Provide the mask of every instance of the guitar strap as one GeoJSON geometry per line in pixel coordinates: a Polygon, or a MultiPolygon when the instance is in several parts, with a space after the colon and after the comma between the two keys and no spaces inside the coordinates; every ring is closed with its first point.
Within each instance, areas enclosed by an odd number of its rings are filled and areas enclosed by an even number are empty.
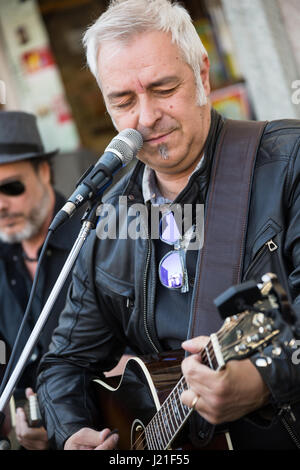
{"type": "MultiPolygon", "coordinates": [[[[220,294],[233,285],[241,282],[251,190],[257,151],[267,122],[245,121],[232,120],[228,119],[225,123],[219,137],[213,163],[208,194],[204,230],[204,241],[203,248],[199,251],[194,299],[192,307],[191,318],[188,338],[192,338],[201,335],[209,335],[219,330],[223,323],[222,319],[213,301],[220,294]]],[[[196,447],[203,447],[209,442],[214,432],[214,427],[197,414],[191,415],[189,423],[190,439],[196,447]]]]}
{"type": "Polygon", "coordinates": [[[198,257],[198,261],[194,301],[192,307],[192,315],[189,334],[190,338],[201,335],[209,335],[217,331],[221,326],[223,322],[213,300],[230,286],[241,282],[243,262],[251,189],[257,151],[267,122],[245,121],[232,120],[228,119],[225,123],[219,137],[215,154],[208,193],[204,231],[204,243],[198,257]]]}

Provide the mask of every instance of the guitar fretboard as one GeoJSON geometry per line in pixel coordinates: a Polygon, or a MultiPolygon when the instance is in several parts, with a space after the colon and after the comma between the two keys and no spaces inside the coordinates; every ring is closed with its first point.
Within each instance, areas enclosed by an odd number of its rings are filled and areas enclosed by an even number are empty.
{"type": "MultiPolygon", "coordinates": [[[[188,389],[187,382],[183,376],[176,385],[165,401],[144,430],[148,450],[163,450],[168,449],[174,439],[191,414],[193,410],[182,403],[180,397],[182,392],[188,389]]],[[[199,355],[202,363],[215,370],[217,369],[218,365],[211,342],[210,340],[206,347],[199,355]]]]}
{"type": "MultiPolygon", "coordinates": [[[[252,310],[249,308],[240,313],[227,318],[220,330],[216,333],[211,335],[208,344],[199,354],[199,361],[213,370],[221,370],[229,360],[238,359],[249,356],[263,345],[269,343],[279,334],[280,330],[274,326],[273,313],[268,316],[268,309],[273,312],[273,304],[265,302],[261,303],[252,310]]],[[[191,414],[193,410],[182,403],[180,398],[183,391],[188,390],[188,385],[184,377],[182,377],[147,426],[138,426],[143,430],[134,444],[132,448],[136,449],[163,450],[169,449],[174,439],[191,414]]]]}

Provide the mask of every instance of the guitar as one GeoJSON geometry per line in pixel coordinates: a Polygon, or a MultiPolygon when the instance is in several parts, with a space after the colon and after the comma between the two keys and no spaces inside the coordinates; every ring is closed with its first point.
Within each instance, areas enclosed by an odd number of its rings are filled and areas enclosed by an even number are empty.
{"type": "Polygon", "coordinates": [[[36,394],[30,396],[29,397],[26,404],[25,403],[24,409],[29,427],[33,428],[37,428],[42,426],[42,420],[39,407],[37,396],[36,394]]]}
{"type": "MultiPolygon", "coordinates": [[[[180,394],[189,387],[181,373],[182,351],[171,351],[173,352],[150,355],[143,358],[133,357],[127,361],[123,375],[103,380],[97,379],[93,380],[98,396],[103,420],[109,427],[119,429],[119,450],[160,450],[185,448],[187,438],[182,430],[193,410],[181,403],[180,394]]],[[[223,369],[228,361],[244,359],[274,340],[279,333],[276,323],[276,316],[282,307],[287,311],[286,298],[274,275],[268,275],[263,283],[258,285],[251,281],[230,289],[220,296],[215,302],[219,299],[218,309],[224,315],[230,308],[237,312],[233,316],[227,317],[219,331],[211,335],[207,345],[200,353],[201,362],[216,371],[223,369]],[[242,312],[242,307],[246,307],[242,312]]],[[[232,448],[229,434],[225,432],[220,435],[216,435],[205,449],[214,448],[228,449],[232,448]]]]}

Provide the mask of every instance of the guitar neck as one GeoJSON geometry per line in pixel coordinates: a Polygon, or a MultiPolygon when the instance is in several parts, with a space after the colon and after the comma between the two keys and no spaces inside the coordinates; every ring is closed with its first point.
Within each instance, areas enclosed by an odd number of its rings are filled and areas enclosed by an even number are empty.
{"type": "MultiPolygon", "coordinates": [[[[176,436],[179,432],[191,414],[193,410],[182,403],[180,397],[183,391],[187,390],[189,387],[184,377],[182,377],[164,402],[159,410],[145,428],[145,435],[148,447],[150,450],[155,449],[168,449],[176,436]]],[[[200,359],[203,364],[215,370],[218,370],[224,366],[224,360],[221,361],[221,356],[218,352],[217,336],[212,334],[207,345],[199,354],[200,359]]]]}
{"type": "MultiPolygon", "coordinates": [[[[103,419],[109,423],[111,427],[121,429],[125,427],[125,433],[120,432],[120,448],[139,450],[162,450],[169,449],[175,438],[194,410],[181,403],[181,393],[189,388],[185,378],[180,375],[180,363],[183,358],[174,353],[171,358],[164,353],[154,357],[139,358],[135,357],[128,361],[122,378],[112,385],[106,384],[101,379],[93,380],[100,385],[100,401],[106,405],[102,407],[103,419]],[[170,384],[177,384],[161,405],[161,398],[166,396],[170,384]],[[124,395],[128,402],[128,409],[124,419],[122,414],[124,410],[124,395]],[[138,412],[142,417],[137,417],[138,412]],[[122,419],[118,419],[119,413],[122,419]]],[[[211,335],[207,344],[199,353],[199,362],[213,370],[217,371],[225,367],[226,363],[231,360],[241,360],[249,357],[254,353],[274,341],[281,331],[276,325],[278,304],[276,302],[277,296],[272,289],[266,290],[266,282],[260,289],[261,297],[255,292],[251,283],[247,288],[247,302],[243,307],[248,308],[227,318],[218,332],[211,335]]],[[[232,293],[230,288],[230,296],[235,295],[238,303],[237,308],[241,308],[241,287],[232,293]]],[[[222,449],[229,448],[230,442],[226,433],[227,447],[217,447],[222,449]]]]}

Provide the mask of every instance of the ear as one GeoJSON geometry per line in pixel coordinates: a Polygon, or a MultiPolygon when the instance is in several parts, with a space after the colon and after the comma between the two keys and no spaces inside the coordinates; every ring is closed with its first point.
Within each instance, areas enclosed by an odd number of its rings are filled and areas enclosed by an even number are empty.
{"type": "Polygon", "coordinates": [[[38,170],[39,176],[43,183],[46,184],[50,184],[51,180],[51,172],[49,163],[46,161],[42,161],[44,162],[41,162],[38,168],[38,170]]]}
{"type": "Polygon", "coordinates": [[[201,78],[205,92],[205,95],[208,97],[211,91],[209,77],[210,64],[209,59],[207,55],[203,55],[202,57],[202,61],[201,78]]]}

